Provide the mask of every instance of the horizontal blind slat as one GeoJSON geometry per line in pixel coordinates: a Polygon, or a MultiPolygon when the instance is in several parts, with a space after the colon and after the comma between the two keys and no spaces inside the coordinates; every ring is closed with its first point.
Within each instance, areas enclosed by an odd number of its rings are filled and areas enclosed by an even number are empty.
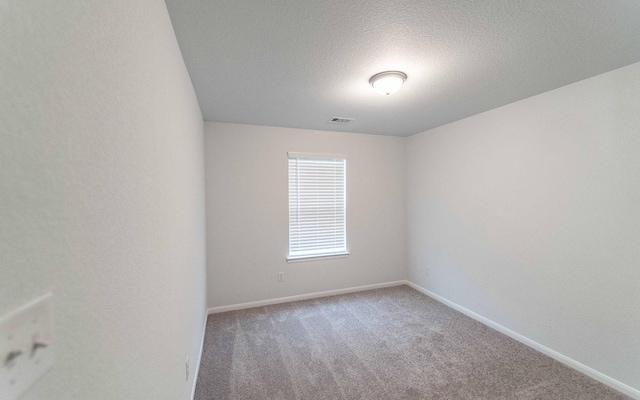
{"type": "Polygon", "coordinates": [[[345,191],[346,173],[346,163],[345,159],[297,158],[290,158],[288,175],[289,191],[289,255],[300,254],[319,254],[330,252],[346,251],[346,195],[345,191]]]}

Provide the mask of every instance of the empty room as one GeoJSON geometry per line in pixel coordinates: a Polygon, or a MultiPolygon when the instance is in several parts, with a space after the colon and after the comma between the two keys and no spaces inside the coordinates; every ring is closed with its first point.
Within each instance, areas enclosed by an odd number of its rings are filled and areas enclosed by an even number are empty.
{"type": "Polygon", "coordinates": [[[640,2],[635,0],[487,1],[291,0],[58,0],[0,0],[0,400],[517,399],[640,399],[640,2]]]}

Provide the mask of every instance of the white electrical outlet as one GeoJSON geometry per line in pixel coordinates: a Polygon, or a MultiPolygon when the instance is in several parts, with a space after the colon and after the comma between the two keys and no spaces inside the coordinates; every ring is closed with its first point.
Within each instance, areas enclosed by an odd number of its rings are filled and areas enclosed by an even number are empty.
{"type": "Polygon", "coordinates": [[[16,400],[54,365],[53,336],[53,320],[51,299],[52,295],[49,293],[14,311],[0,320],[0,399],[7,400],[16,400]]]}
{"type": "Polygon", "coordinates": [[[189,379],[190,371],[189,373],[190,368],[189,363],[189,357],[187,357],[186,362],[186,381],[190,380],[189,379]]]}
{"type": "Polygon", "coordinates": [[[284,272],[278,272],[278,282],[284,282],[284,272]]]}
{"type": "Polygon", "coordinates": [[[425,269],[425,274],[427,275],[431,275],[431,268],[428,266],[426,266],[425,269]]]}

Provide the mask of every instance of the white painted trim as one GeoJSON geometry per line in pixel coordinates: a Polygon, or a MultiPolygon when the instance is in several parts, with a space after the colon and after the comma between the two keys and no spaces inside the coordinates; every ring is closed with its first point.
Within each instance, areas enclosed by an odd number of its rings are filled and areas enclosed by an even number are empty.
{"type": "Polygon", "coordinates": [[[404,285],[409,283],[403,279],[398,281],[393,281],[376,284],[353,287],[298,295],[251,302],[208,308],[207,313],[210,314],[214,314],[229,311],[259,307],[263,306],[296,301],[317,298],[349,293],[369,290],[388,287],[404,285]]]}
{"type": "Polygon", "coordinates": [[[196,366],[194,370],[192,389],[190,399],[194,400],[197,381],[203,351],[204,347],[204,342],[206,331],[207,322],[208,316],[208,312],[205,316],[202,332],[202,336],[200,349],[196,366]]]}
{"type": "Polygon", "coordinates": [[[288,158],[298,158],[321,159],[338,160],[342,159],[347,160],[348,158],[347,154],[333,154],[319,153],[297,152],[288,152],[288,158]]]}
{"type": "Polygon", "coordinates": [[[316,261],[329,259],[344,258],[348,257],[351,254],[348,252],[342,252],[338,253],[334,253],[322,255],[301,256],[291,257],[287,257],[286,260],[288,263],[292,263],[312,261],[316,261]]]}
{"type": "Polygon", "coordinates": [[[640,390],[631,387],[562,354],[532,340],[497,323],[447,299],[420,286],[407,280],[406,284],[418,291],[460,312],[524,344],[576,370],[622,393],[635,399],[640,399],[640,390]]]}

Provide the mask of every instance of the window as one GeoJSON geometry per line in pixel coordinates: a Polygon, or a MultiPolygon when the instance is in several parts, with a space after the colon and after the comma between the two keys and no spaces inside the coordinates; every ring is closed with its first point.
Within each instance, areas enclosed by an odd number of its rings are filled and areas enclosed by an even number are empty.
{"type": "Polygon", "coordinates": [[[289,253],[287,260],[291,261],[321,257],[348,256],[346,240],[346,157],[342,155],[331,155],[300,153],[290,153],[288,162],[289,188],[289,253]]]}

